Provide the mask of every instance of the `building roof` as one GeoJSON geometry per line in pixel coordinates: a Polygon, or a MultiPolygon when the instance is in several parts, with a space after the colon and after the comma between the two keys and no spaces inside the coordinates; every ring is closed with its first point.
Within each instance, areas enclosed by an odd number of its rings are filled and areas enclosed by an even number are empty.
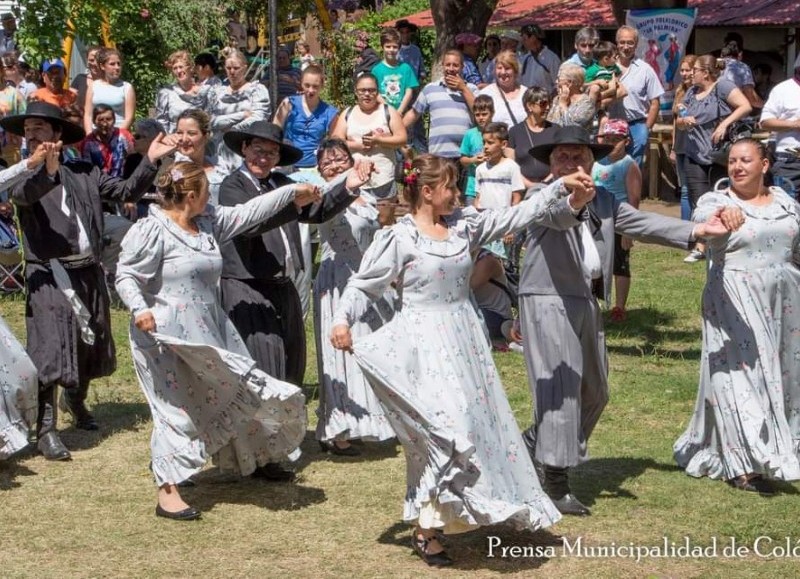
{"type": "MultiPolygon", "coordinates": [[[[599,28],[617,28],[610,0],[500,0],[488,26],[494,28],[515,28],[531,23],[536,23],[544,29],[576,29],[589,25],[599,28]]],[[[689,0],[688,6],[698,8],[698,18],[696,26],[703,27],[759,26],[794,27],[800,26],[800,0],[689,0]]],[[[426,10],[404,17],[420,27],[434,27],[431,10],[426,10]]],[[[390,26],[397,21],[392,19],[383,25],[390,26]]]]}

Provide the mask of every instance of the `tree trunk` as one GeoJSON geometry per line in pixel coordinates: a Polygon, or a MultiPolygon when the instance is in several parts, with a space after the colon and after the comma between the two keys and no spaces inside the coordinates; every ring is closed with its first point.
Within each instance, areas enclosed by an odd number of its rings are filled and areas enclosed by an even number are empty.
{"type": "Polygon", "coordinates": [[[440,67],[441,57],[447,50],[455,47],[455,36],[462,32],[470,32],[484,36],[489,21],[499,0],[431,0],[430,5],[437,36],[434,51],[434,58],[432,78],[436,78],[441,74],[440,67]]]}
{"type": "Polygon", "coordinates": [[[620,25],[625,24],[625,11],[635,9],[675,8],[686,8],[688,4],[688,0],[611,0],[612,8],[615,18],[620,25]]]}

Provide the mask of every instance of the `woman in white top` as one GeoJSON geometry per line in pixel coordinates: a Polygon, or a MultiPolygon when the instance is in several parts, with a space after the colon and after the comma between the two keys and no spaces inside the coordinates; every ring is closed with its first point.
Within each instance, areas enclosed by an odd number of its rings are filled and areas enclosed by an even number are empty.
{"type": "Polygon", "coordinates": [[[96,59],[100,72],[100,76],[87,85],[86,96],[84,107],[84,128],[87,134],[91,133],[93,129],[93,109],[98,104],[106,104],[114,110],[115,116],[115,127],[130,130],[133,122],[136,105],[135,91],[130,83],[121,80],[122,61],[120,53],[116,49],[104,47],[97,52],[96,59]]]}
{"type": "Polygon", "coordinates": [[[405,145],[407,141],[407,133],[400,116],[394,108],[378,101],[378,85],[376,77],[368,72],[357,78],[355,89],[357,101],[356,106],[347,109],[339,116],[331,137],[345,140],[355,159],[367,158],[373,162],[376,169],[370,180],[361,190],[379,201],[379,220],[382,226],[393,223],[394,201],[397,195],[394,180],[396,157],[396,150],[405,145]]]}
{"type": "Polygon", "coordinates": [[[514,53],[508,50],[504,50],[495,57],[495,82],[481,89],[478,93],[490,96],[494,102],[494,110],[493,121],[505,123],[510,128],[526,119],[527,113],[522,101],[522,97],[528,87],[519,84],[519,63],[514,53]]]}

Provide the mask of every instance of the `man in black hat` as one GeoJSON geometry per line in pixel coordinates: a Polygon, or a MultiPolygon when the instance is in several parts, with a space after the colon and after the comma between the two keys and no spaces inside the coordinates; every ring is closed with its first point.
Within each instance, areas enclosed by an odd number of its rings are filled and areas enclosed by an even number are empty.
{"type": "MultiPolygon", "coordinates": [[[[608,400],[607,355],[601,314],[597,299],[609,300],[612,288],[615,232],[638,240],[686,249],[700,237],[714,237],[728,232],[718,221],[696,225],[677,219],[636,210],[626,203],[619,203],[608,190],[597,187],[595,196],[584,209],[576,210],[564,204],[548,214],[543,223],[529,229],[530,240],[523,262],[519,286],[520,318],[529,383],[535,404],[534,425],[522,434],[542,479],[542,486],[562,513],[583,516],[591,513],[573,494],[569,484],[568,469],[587,460],[588,439],[608,400]]],[[[554,130],[552,141],[532,148],[529,153],[539,161],[549,164],[554,179],[580,170],[590,175],[594,159],[607,155],[613,147],[591,143],[589,133],[580,127],[570,126],[554,130]]]]}
{"type": "Polygon", "coordinates": [[[44,145],[50,151],[45,165],[11,191],[11,199],[16,206],[22,232],[25,262],[27,350],[39,373],[39,409],[37,421],[38,448],[48,460],[67,460],[72,457],[56,433],[55,385],[61,384],[65,389],[63,400],[77,427],[88,430],[97,430],[97,423],[85,406],[90,379],[112,374],[115,368],[115,351],[110,325],[108,292],[100,262],[103,226],[102,201],[135,202],[153,181],[156,171],[155,162],[175,149],[171,139],[158,137],[151,145],[146,159],[128,180],[109,177],[94,166],[81,160],[61,160],[60,146],[78,142],[85,137],[84,129],[63,119],[61,109],[47,102],[29,103],[26,113],[0,119],[0,127],[13,134],[25,137],[30,151],[44,145]]]}
{"type": "Polygon", "coordinates": [[[537,24],[529,24],[521,27],[520,31],[522,42],[527,52],[521,59],[520,66],[520,84],[529,87],[538,86],[547,90],[550,95],[555,94],[559,68],[561,64],[559,57],[544,44],[546,37],[545,33],[537,24]]]}
{"type": "MultiPolygon", "coordinates": [[[[244,340],[258,367],[272,376],[299,386],[302,382],[306,364],[306,343],[301,302],[292,280],[292,272],[312,266],[303,260],[298,223],[323,223],[344,210],[358,195],[347,190],[342,182],[329,191],[319,202],[300,208],[290,205],[260,228],[238,237],[221,248],[223,257],[222,288],[223,306],[244,340]]],[[[246,129],[227,132],[223,140],[232,150],[243,157],[243,165],[221,182],[219,204],[230,206],[245,202],[255,197],[292,182],[286,175],[273,170],[278,166],[292,165],[302,157],[302,151],[283,142],[283,131],[273,123],[259,121],[246,129]]]]}

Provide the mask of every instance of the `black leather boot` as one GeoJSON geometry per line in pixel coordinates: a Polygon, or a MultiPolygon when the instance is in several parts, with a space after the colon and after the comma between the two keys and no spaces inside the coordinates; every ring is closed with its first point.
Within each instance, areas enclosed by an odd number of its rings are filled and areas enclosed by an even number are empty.
{"type": "Polygon", "coordinates": [[[569,485],[568,468],[554,467],[544,464],[545,478],[544,488],[556,507],[563,514],[577,516],[587,516],[591,515],[590,509],[581,503],[572,493],[569,485]]]}
{"type": "Polygon", "coordinates": [[[59,437],[56,430],[57,416],[55,397],[56,388],[54,384],[44,388],[40,383],[39,402],[37,420],[37,448],[47,460],[62,461],[71,460],[71,454],[59,437]]]}
{"type": "Polygon", "coordinates": [[[59,399],[59,408],[63,411],[68,412],[72,417],[76,428],[91,431],[98,430],[98,425],[95,419],[85,406],[85,401],[88,394],[89,382],[76,387],[63,390],[59,399]]]}

